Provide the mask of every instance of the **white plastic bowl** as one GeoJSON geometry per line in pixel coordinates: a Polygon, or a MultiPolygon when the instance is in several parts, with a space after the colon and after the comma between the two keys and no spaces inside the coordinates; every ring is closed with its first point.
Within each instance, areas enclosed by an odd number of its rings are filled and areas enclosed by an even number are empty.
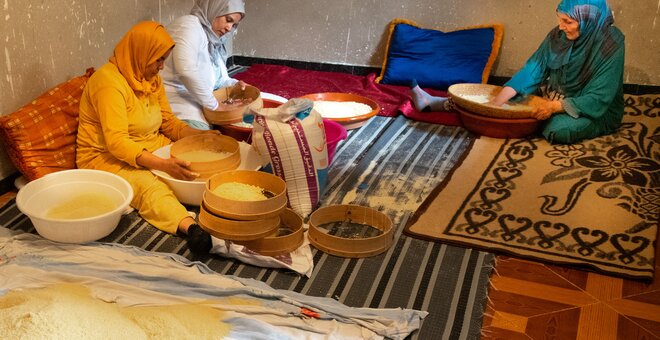
{"type": "MultiPolygon", "coordinates": [[[[167,184],[172,190],[177,198],[181,203],[196,206],[201,205],[206,184],[207,179],[201,179],[190,181],[180,180],[173,178],[164,172],[156,170],[151,171],[167,184]]],[[[258,153],[248,144],[244,142],[239,142],[241,159],[241,163],[237,169],[244,170],[257,170],[261,168],[261,159],[258,153]]],[[[170,158],[171,144],[153,151],[153,154],[162,158],[170,158]]]]}
{"type": "Polygon", "coordinates": [[[66,243],[84,243],[98,240],[108,235],[116,228],[123,213],[129,209],[129,205],[133,197],[133,191],[129,183],[122,178],[110,172],[86,169],[74,169],[52,173],[28,183],[17,192],[16,203],[19,210],[29,217],[38,233],[43,237],[54,241],[66,243]],[[116,205],[115,210],[92,217],[76,219],[57,219],[47,217],[48,211],[58,204],[73,199],[78,195],[91,192],[101,194],[111,199],[116,205]]]}

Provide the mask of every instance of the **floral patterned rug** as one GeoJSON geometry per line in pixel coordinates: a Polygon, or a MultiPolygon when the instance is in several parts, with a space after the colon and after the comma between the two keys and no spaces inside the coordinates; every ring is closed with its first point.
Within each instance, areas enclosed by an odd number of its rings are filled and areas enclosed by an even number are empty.
{"type": "Polygon", "coordinates": [[[406,227],[406,233],[412,236],[505,253],[516,256],[568,265],[616,276],[646,280],[652,280],[654,273],[654,259],[660,209],[660,95],[641,96],[626,96],[626,113],[622,127],[614,134],[571,145],[551,145],[541,138],[507,140],[481,137],[476,140],[462,162],[442,184],[438,186],[416,212],[406,227]]]}

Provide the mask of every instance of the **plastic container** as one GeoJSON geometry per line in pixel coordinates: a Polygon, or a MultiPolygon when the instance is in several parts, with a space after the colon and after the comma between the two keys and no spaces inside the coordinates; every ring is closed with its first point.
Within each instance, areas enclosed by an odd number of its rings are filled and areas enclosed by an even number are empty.
{"type": "Polygon", "coordinates": [[[325,130],[327,147],[328,159],[328,163],[332,164],[333,159],[336,147],[340,141],[344,140],[347,136],[347,131],[342,124],[341,124],[329,119],[323,119],[324,128],[325,130]]]}
{"type": "Polygon", "coordinates": [[[117,226],[122,215],[129,210],[129,205],[133,197],[133,190],[129,183],[122,178],[112,173],[104,171],[87,169],[72,169],[52,173],[28,183],[19,190],[16,199],[17,208],[29,218],[37,231],[41,236],[50,240],[65,243],[84,243],[98,240],[110,234],[117,226]],[[92,217],[71,219],[64,219],[48,217],[49,211],[60,204],[81,197],[81,195],[101,195],[111,201],[116,207],[110,211],[92,217]]]}

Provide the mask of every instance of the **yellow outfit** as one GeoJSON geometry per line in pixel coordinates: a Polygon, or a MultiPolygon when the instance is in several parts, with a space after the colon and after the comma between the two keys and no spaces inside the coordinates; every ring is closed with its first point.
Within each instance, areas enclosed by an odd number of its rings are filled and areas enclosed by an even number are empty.
{"type": "Polygon", "coordinates": [[[186,209],[178,201],[169,187],[149,170],[140,167],[136,162],[143,150],[151,152],[178,139],[181,132],[187,125],[172,114],[159,75],[147,81],[143,76],[146,66],[155,63],[175,44],[161,25],[153,22],[143,22],[133,27],[116,46],[109,63],[104,65],[92,75],[85,88],[81,99],[77,140],[77,167],[103,170],[115,173],[128,181],[134,190],[134,197],[131,203],[148,222],[166,232],[175,233],[181,220],[188,216],[186,209]]]}

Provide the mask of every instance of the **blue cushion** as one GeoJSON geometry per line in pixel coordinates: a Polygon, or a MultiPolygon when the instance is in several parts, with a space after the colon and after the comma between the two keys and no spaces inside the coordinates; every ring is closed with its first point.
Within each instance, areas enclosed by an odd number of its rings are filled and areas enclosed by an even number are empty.
{"type": "Polygon", "coordinates": [[[381,74],[377,81],[384,84],[403,85],[410,85],[412,79],[416,79],[420,86],[443,90],[456,83],[483,83],[487,82],[491,67],[498,53],[501,40],[501,26],[493,25],[447,32],[437,30],[420,28],[415,25],[393,21],[386,59],[381,74]]]}

